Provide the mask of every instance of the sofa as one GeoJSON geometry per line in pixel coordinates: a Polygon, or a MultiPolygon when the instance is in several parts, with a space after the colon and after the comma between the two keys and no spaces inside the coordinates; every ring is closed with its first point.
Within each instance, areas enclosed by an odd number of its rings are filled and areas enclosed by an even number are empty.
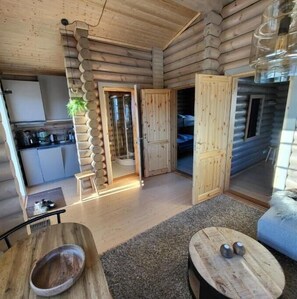
{"type": "Polygon", "coordinates": [[[259,241],[297,261],[297,192],[294,190],[289,190],[285,191],[279,191],[274,193],[270,201],[270,208],[259,220],[257,226],[257,237],[259,241]]]}

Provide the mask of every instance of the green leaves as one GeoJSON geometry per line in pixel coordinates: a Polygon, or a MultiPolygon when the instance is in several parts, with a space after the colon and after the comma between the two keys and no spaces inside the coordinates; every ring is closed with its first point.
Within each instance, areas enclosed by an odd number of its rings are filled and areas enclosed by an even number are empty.
{"type": "Polygon", "coordinates": [[[86,102],[82,97],[73,97],[73,99],[72,97],[67,105],[66,104],[68,115],[72,117],[78,114],[78,113],[85,112],[87,111],[86,102]]]}

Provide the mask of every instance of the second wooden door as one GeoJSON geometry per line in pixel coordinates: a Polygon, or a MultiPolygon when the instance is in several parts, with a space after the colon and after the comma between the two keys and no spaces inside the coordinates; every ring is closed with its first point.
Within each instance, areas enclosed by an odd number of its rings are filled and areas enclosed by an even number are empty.
{"type": "Polygon", "coordinates": [[[171,170],[171,151],[170,149],[171,141],[170,134],[171,136],[170,120],[171,116],[170,113],[171,91],[167,89],[144,89],[142,92],[142,113],[143,135],[144,165],[144,176],[147,177],[172,171],[171,170]]]}

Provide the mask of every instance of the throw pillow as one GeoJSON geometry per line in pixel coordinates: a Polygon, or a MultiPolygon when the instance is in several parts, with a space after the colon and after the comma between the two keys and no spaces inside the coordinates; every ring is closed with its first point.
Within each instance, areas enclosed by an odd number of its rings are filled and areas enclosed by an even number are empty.
{"type": "Polygon", "coordinates": [[[271,198],[270,202],[270,206],[275,208],[277,212],[277,215],[281,217],[283,219],[287,219],[296,218],[297,220],[297,190],[295,189],[293,190],[287,190],[274,192],[271,198]]]}

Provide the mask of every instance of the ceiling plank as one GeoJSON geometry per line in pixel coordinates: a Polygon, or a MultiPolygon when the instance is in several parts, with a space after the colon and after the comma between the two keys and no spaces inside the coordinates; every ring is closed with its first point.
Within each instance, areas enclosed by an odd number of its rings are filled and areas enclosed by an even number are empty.
{"type": "Polygon", "coordinates": [[[214,11],[219,12],[222,10],[223,4],[222,0],[194,0],[196,1],[190,0],[171,0],[174,2],[178,4],[188,8],[197,12],[206,13],[210,11],[214,11]]]}

